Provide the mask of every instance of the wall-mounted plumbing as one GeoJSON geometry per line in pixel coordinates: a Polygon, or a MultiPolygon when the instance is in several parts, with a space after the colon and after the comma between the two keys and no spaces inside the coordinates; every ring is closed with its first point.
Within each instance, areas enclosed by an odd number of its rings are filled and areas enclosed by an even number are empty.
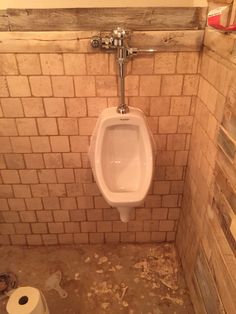
{"type": "Polygon", "coordinates": [[[94,48],[100,48],[105,50],[110,51],[116,50],[117,54],[116,60],[118,64],[119,70],[119,77],[120,103],[116,111],[121,114],[129,113],[129,109],[125,101],[125,65],[128,61],[128,59],[140,53],[149,53],[157,51],[156,49],[144,49],[132,48],[128,46],[128,40],[132,34],[130,32],[119,27],[110,33],[103,36],[95,36],[91,38],[91,46],[94,48]]]}

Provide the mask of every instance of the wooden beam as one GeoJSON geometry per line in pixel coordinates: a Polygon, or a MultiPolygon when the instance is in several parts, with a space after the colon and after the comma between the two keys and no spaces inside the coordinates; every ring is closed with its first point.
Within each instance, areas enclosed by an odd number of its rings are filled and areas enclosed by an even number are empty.
{"type": "Polygon", "coordinates": [[[227,59],[235,64],[236,64],[236,35],[232,33],[227,35],[219,31],[208,28],[207,27],[205,33],[204,46],[205,46],[216,53],[222,57],[227,59]]]}
{"type": "Polygon", "coordinates": [[[178,7],[168,7],[154,8],[151,7],[147,8],[98,8],[52,9],[8,9],[7,12],[11,31],[56,31],[60,30],[64,31],[81,30],[110,30],[117,26],[121,26],[131,30],[167,30],[204,29],[206,22],[206,11],[203,15],[201,8],[189,7],[180,8],[178,7]]]}
{"type": "MultiPolygon", "coordinates": [[[[71,0],[69,6],[71,8],[83,8],[114,7],[173,7],[207,7],[207,0],[157,0],[134,0],[136,1],[130,0],[115,0],[111,1],[107,0],[100,1],[96,0],[89,0],[91,1],[83,0],[71,0]]],[[[58,8],[68,8],[68,0],[58,0],[54,1],[42,0],[1,0],[0,9],[13,8],[58,8]]]]}
{"type": "MultiPolygon", "coordinates": [[[[90,40],[91,36],[99,34],[97,32],[89,31],[67,32],[58,31],[60,32],[0,32],[0,53],[43,53],[64,52],[83,53],[101,51],[99,50],[94,50],[90,45],[90,40]]],[[[158,49],[158,51],[200,51],[202,46],[204,31],[198,30],[200,31],[161,31],[133,32],[131,37],[130,46],[141,48],[149,47],[158,49]]]]}
{"type": "Polygon", "coordinates": [[[8,18],[7,14],[5,10],[0,10],[0,31],[7,31],[11,30],[9,28],[8,18]]]}

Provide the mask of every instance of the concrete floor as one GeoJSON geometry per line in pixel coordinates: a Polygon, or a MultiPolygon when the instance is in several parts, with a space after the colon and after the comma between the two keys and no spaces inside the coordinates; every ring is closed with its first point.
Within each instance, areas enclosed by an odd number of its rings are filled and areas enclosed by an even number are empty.
{"type": "MultiPolygon", "coordinates": [[[[186,287],[182,271],[179,264],[174,245],[170,244],[152,245],[154,244],[136,245],[126,244],[128,245],[96,245],[49,247],[0,247],[0,273],[9,271],[16,274],[19,286],[32,286],[42,290],[46,298],[48,305],[51,314],[99,314],[105,313],[114,314],[118,313],[131,314],[193,314],[194,312],[186,287]],[[63,299],[55,290],[45,291],[45,282],[52,274],[59,270],[62,274],[61,286],[68,292],[68,297],[63,299]]],[[[7,299],[0,301],[0,313],[5,314],[7,299]]]]}

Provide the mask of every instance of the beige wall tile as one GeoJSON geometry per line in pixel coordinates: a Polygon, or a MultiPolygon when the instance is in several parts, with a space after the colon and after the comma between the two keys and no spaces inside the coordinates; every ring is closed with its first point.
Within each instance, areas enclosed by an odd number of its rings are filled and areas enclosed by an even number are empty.
{"type": "Polygon", "coordinates": [[[92,222],[93,221],[89,222],[81,222],[81,232],[96,232],[96,222],[92,222]]]}
{"type": "Polygon", "coordinates": [[[83,54],[75,54],[69,53],[63,55],[64,60],[65,74],[68,75],[85,75],[86,73],[86,68],[85,55],[83,54]]]}
{"type": "Polygon", "coordinates": [[[74,77],[75,89],[75,93],[77,97],[89,97],[96,96],[95,85],[95,77],[93,76],[76,76],[74,77]]]}
{"type": "Polygon", "coordinates": [[[97,118],[80,118],[79,121],[79,131],[80,135],[92,135],[92,133],[94,129],[96,124],[97,118]]]}
{"type": "Polygon", "coordinates": [[[46,168],[62,168],[63,166],[62,157],[60,153],[47,153],[49,154],[44,154],[44,160],[46,168]]]}
{"type": "Polygon", "coordinates": [[[11,97],[24,97],[31,96],[30,88],[28,80],[28,77],[24,76],[8,76],[7,79],[8,86],[11,97]]]}
{"type": "Polygon", "coordinates": [[[52,235],[48,234],[46,235],[42,235],[43,243],[45,245],[54,245],[58,244],[58,239],[56,235],[50,234],[52,235]]]}
{"type": "Polygon", "coordinates": [[[159,118],[159,133],[169,134],[170,133],[175,133],[177,132],[178,122],[178,118],[176,117],[166,116],[164,116],[159,118]]]}
{"type": "Polygon", "coordinates": [[[88,244],[89,242],[89,240],[88,233],[78,233],[80,234],[75,234],[74,237],[74,241],[75,243],[84,244],[88,244]]]}
{"type": "Polygon", "coordinates": [[[166,167],[166,179],[169,180],[182,180],[183,178],[183,167],[179,166],[175,166],[171,167],[166,167]]]}
{"type": "Polygon", "coordinates": [[[32,151],[31,144],[29,138],[30,137],[11,137],[11,143],[13,148],[13,152],[20,153],[31,153],[32,151]]]}
{"type": "Polygon", "coordinates": [[[48,232],[47,224],[45,223],[33,223],[32,225],[31,223],[32,232],[36,234],[47,234],[48,232]]]}
{"type": "Polygon", "coordinates": [[[150,104],[150,115],[153,116],[165,116],[169,115],[170,108],[170,104],[171,98],[169,97],[151,97],[150,104]]]}
{"type": "Polygon", "coordinates": [[[1,118],[0,121],[0,135],[3,136],[13,136],[18,135],[17,129],[16,126],[15,119],[5,118],[1,118]]]}
{"type": "Polygon", "coordinates": [[[30,187],[29,185],[17,184],[15,185],[13,185],[14,194],[16,198],[28,198],[32,196],[31,193],[30,187]]]}
{"type": "Polygon", "coordinates": [[[86,219],[86,214],[84,209],[77,209],[75,210],[70,210],[70,216],[73,222],[74,221],[85,221],[86,219]]]}
{"type": "Polygon", "coordinates": [[[52,152],[69,152],[70,150],[70,148],[68,136],[51,136],[50,139],[51,146],[52,148],[52,152]]]}
{"type": "Polygon", "coordinates": [[[102,97],[97,97],[93,98],[87,98],[87,102],[88,114],[89,117],[95,117],[99,116],[102,111],[106,108],[107,108],[107,99],[102,97]]]}
{"type": "Polygon", "coordinates": [[[54,135],[58,134],[58,132],[56,120],[55,118],[38,118],[37,121],[39,133],[41,135],[54,135]]]}
{"type": "Polygon", "coordinates": [[[138,96],[139,94],[139,76],[131,75],[127,75],[125,79],[125,95],[128,96],[138,96]]]}
{"type": "Polygon", "coordinates": [[[184,76],[183,91],[183,95],[197,95],[199,82],[199,79],[198,75],[194,74],[195,75],[186,75],[184,76]]]}
{"type": "Polygon", "coordinates": [[[64,100],[63,98],[44,98],[44,104],[46,115],[49,117],[56,117],[65,116],[66,114],[64,100]]]}
{"type": "Polygon", "coordinates": [[[158,208],[153,208],[152,211],[152,219],[155,220],[163,220],[167,219],[168,212],[168,208],[165,208],[162,207],[158,208]]]}
{"type": "Polygon", "coordinates": [[[142,75],[144,76],[140,76],[140,83],[139,92],[140,96],[159,96],[160,94],[160,88],[161,80],[161,76],[157,75],[142,75]]]}
{"type": "Polygon", "coordinates": [[[170,190],[170,182],[168,181],[155,181],[154,184],[154,194],[161,194],[159,195],[164,194],[169,194],[170,190]]]}
{"type": "Polygon", "coordinates": [[[190,133],[192,132],[193,118],[192,116],[182,116],[179,118],[178,129],[178,133],[190,133]]]}
{"type": "Polygon", "coordinates": [[[50,211],[45,210],[41,211],[37,211],[36,213],[38,222],[39,221],[40,222],[52,222],[53,220],[52,212],[50,211]]]}
{"type": "Polygon", "coordinates": [[[75,182],[74,173],[73,169],[58,169],[57,171],[56,169],[57,179],[59,183],[71,183],[75,182]]]}
{"type": "Polygon", "coordinates": [[[84,98],[68,98],[66,99],[65,100],[66,108],[68,117],[82,117],[87,115],[86,103],[86,99],[84,98]]]}
{"type": "Polygon", "coordinates": [[[42,154],[25,154],[25,160],[26,166],[28,169],[32,169],[43,168],[45,167],[43,160],[42,154]]]}
{"type": "Polygon", "coordinates": [[[129,97],[129,106],[133,107],[138,108],[141,110],[148,116],[150,115],[150,101],[149,97],[129,97]]]}
{"type": "Polygon", "coordinates": [[[114,76],[96,76],[96,92],[97,96],[102,96],[100,97],[109,96],[117,96],[117,78],[114,76]]]}
{"type": "Polygon", "coordinates": [[[161,222],[160,220],[159,231],[172,231],[174,228],[174,221],[170,220],[162,220],[161,222]]]}
{"type": "Polygon", "coordinates": [[[2,76],[0,76],[0,97],[8,97],[9,95],[8,87],[7,82],[7,81],[6,77],[2,76]]]}
{"type": "Polygon", "coordinates": [[[1,176],[4,184],[20,183],[20,180],[19,175],[17,170],[1,170],[1,176]]]}
{"type": "Polygon", "coordinates": [[[62,135],[77,135],[78,133],[78,126],[77,119],[75,118],[59,118],[58,120],[59,134],[62,135]]]}
{"type": "Polygon", "coordinates": [[[19,71],[21,75],[40,75],[41,73],[41,68],[39,56],[38,54],[17,54],[16,56],[18,64],[19,71]]]}
{"type": "Polygon", "coordinates": [[[38,183],[38,178],[36,170],[20,170],[19,172],[21,180],[21,183],[26,184],[31,184],[38,183]]]}
{"type": "Polygon", "coordinates": [[[0,54],[0,75],[17,75],[18,73],[17,65],[15,55],[13,54],[0,54]]]}
{"type": "Polygon", "coordinates": [[[87,182],[92,182],[93,180],[92,174],[92,170],[90,169],[76,169],[74,170],[75,172],[75,176],[76,182],[86,183],[87,182]]]}
{"type": "Polygon", "coordinates": [[[25,200],[27,209],[30,210],[35,210],[37,211],[43,209],[42,201],[41,198],[29,198],[25,200]]]}
{"type": "MultiPolygon", "coordinates": [[[[48,184],[48,187],[50,196],[65,197],[66,195],[66,188],[65,184],[48,184]]],[[[72,196],[70,195],[69,194],[68,192],[68,195],[69,196],[72,196]]]]}
{"type": "Polygon", "coordinates": [[[22,105],[20,99],[16,98],[5,98],[1,99],[1,106],[4,118],[5,117],[23,117],[24,115],[22,105]]]}
{"type": "Polygon", "coordinates": [[[197,73],[199,57],[199,53],[197,52],[180,52],[178,53],[177,66],[177,73],[197,73]]]}
{"type": "Polygon", "coordinates": [[[26,208],[24,200],[19,198],[15,198],[13,199],[8,199],[8,203],[11,210],[22,211],[24,211],[26,208]]]}
{"type": "Polygon", "coordinates": [[[43,75],[63,75],[64,73],[62,55],[60,54],[40,54],[40,58],[42,69],[43,75]]]}
{"type": "Polygon", "coordinates": [[[136,242],[144,243],[146,242],[150,242],[151,238],[151,233],[149,232],[136,232],[136,242]]]}
{"type": "Polygon", "coordinates": [[[82,164],[81,159],[81,154],[79,153],[63,153],[63,163],[65,168],[81,168],[82,164]]]}
{"type": "Polygon", "coordinates": [[[43,169],[42,170],[38,170],[38,175],[40,184],[41,183],[57,183],[56,173],[55,170],[51,169],[46,169],[48,170],[43,169]]]}
{"type": "Polygon", "coordinates": [[[157,52],[159,53],[155,54],[155,60],[154,73],[158,74],[162,74],[175,73],[176,63],[177,54],[175,53],[169,52],[171,53],[163,52],[157,52]]]}
{"type": "Polygon", "coordinates": [[[6,154],[5,157],[6,164],[8,169],[21,169],[25,168],[25,163],[23,157],[23,156],[24,155],[15,153],[13,154],[6,154]]]}
{"type": "Polygon", "coordinates": [[[186,135],[184,134],[174,134],[172,135],[168,135],[167,142],[167,149],[170,150],[184,150],[186,145],[186,135]]]}
{"type": "Polygon", "coordinates": [[[108,243],[116,243],[120,242],[120,235],[121,234],[112,232],[110,233],[105,233],[105,242],[108,243]]]}
{"type": "Polygon", "coordinates": [[[166,238],[166,232],[151,232],[151,241],[154,242],[165,242],[166,238]]]}
{"type": "Polygon", "coordinates": [[[71,197],[72,198],[65,197],[64,198],[60,198],[60,204],[62,209],[72,210],[73,209],[77,209],[76,199],[71,197]]]}
{"type": "Polygon", "coordinates": [[[17,118],[16,121],[16,123],[19,135],[23,135],[21,136],[28,135],[38,135],[38,133],[36,125],[36,120],[33,118],[17,118]]]}
{"type": "MultiPolygon", "coordinates": [[[[30,76],[29,78],[32,94],[34,96],[39,97],[43,96],[45,97],[52,96],[52,90],[51,81],[49,76],[30,76]]],[[[27,95],[25,96],[30,96],[28,95],[27,95]]]]}
{"type": "Polygon", "coordinates": [[[100,53],[98,54],[86,54],[87,72],[88,75],[108,75],[108,54],[100,53]]]}
{"type": "Polygon", "coordinates": [[[26,117],[41,117],[45,116],[44,108],[43,106],[43,102],[41,98],[37,98],[33,97],[35,98],[22,98],[22,102],[24,110],[24,113],[26,117]]]}
{"type": "Polygon", "coordinates": [[[182,91],[183,81],[183,76],[181,75],[163,75],[162,78],[161,95],[166,96],[176,96],[181,95],[182,91]]]}
{"type": "Polygon", "coordinates": [[[152,55],[148,56],[138,56],[132,60],[132,74],[152,74],[153,72],[154,63],[154,59],[152,55]]]}
{"type": "Polygon", "coordinates": [[[74,97],[74,89],[73,78],[69,76],[52,76],[52,80],[53,94],[55,97],[74,97]]]}
{"type": "Polygon", "coordinates": [[[49,137],[43,136],[35,136],[30,138],[31,143],[33,152],[35,153],[40,152],[50,152],[51,150],[50,144],[49,141],[49,137]]]}
{"type": "Polygon", "coordinates": [[[191,101],[191,97],[172,97],[171,100],[171,105],[170,114],[173,115],[189,115],[190,111],[191,101]]]}

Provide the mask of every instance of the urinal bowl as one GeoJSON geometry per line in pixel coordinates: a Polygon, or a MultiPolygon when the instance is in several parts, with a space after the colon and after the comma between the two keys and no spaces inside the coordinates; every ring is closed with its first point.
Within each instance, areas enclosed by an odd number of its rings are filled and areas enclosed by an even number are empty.
{"type": "Polygon", "coordinates": [[[146,123],[143,113],[139,109],[130,108],[130,112],[124,115],[117,114],[115,106],[104,110],[98,120],[92,136],[89,152],[89,156],[91,163],[95,179],[100,190],[105,199],[112,207],[116,207],[120,213],[121,220],[127,223],[131,209],[142,204],[148,192],[152,180],[153,168],[153,154],[151,136],[146,123]]]}

